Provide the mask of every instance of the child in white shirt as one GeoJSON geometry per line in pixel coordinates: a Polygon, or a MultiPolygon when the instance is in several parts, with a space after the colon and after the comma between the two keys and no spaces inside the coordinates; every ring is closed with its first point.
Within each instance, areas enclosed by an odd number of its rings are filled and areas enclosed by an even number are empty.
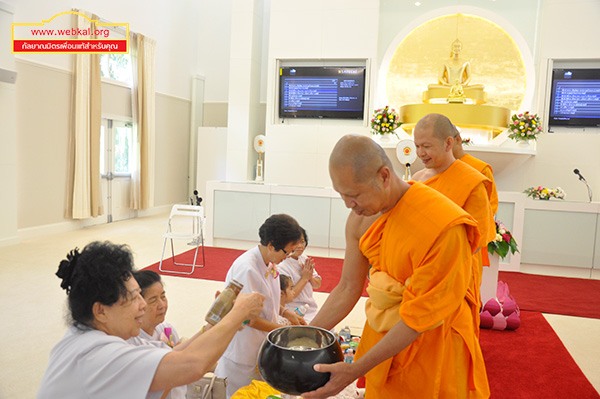
{"type": "Polygon", "coordinates": [[[303,254],[308,244],[308,239],[306,231],[302,228],[303,237],[291,256],[287,258],[277,266],[281,274],[288,276],[292,279],[294,295],[294,299],[285,305],[289,309],[293,311],[302,306],[306,306],[306,313],[303,317],[308,324],[318,312],[318,306],[313,296],[313,290],[320,288],[322,280],[315,268],[314,260],[303,254]]]}

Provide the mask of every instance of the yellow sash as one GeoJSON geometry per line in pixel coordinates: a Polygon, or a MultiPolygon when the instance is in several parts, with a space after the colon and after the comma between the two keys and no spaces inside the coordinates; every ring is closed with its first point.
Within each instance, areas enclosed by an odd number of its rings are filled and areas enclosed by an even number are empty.
{"type": "Polygon", "coordinates": [[[390,330],[400,319],[399,309],[406,287],[410,282],[410,277],[405,281],[406,285],[396,280],[388,274],[382,271],[372,268],[370,272],[370,280],[367,289],[370,298],[366,302],[365,311],[370,327],[377,332],[385,332],[390,330]]]}

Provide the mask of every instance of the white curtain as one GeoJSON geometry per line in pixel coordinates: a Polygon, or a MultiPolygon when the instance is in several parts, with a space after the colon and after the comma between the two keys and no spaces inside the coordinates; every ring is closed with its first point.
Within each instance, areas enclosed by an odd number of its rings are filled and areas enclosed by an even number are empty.
{"type": "MultiPolygon", "coordinates": [[[[103,208],[100,181],[100,140],[101,118],[101,92],[100,63],[98,54],[76,54],[75,59],[73,87],[73,122],[70,139],[70,146],[68,190],[66,211],[68,218],[81,219],[103,215],[103,208]]],[[[93,28],[89,20],[79,15],[74,14],[76,28],[87,29],[93,28]]],[[[98,19],[98,17],[79,10],[79,12],[84,13],[92,19],[98,19]]]]}
{"type": "Polygon", "coordinates": [[[132,61],[133,75],[132,102],[134,145],[132,167],[131,195],[130,208],[135,209],[146,209],[154,206],[155,152],[155,41],[140,34],[130,33],[130,52],[132,61]]]}

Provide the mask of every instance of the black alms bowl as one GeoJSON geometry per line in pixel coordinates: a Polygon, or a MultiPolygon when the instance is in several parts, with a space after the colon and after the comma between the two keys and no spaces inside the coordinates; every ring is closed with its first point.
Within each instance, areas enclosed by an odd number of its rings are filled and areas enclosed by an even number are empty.
{"type": "Polygon", "coordinates": [[[263,343],[258,356],[258,368],[261,376],[271,386],[281,392],[292,395],[297,395],[320,388],[327,383],[330,377],[330,373],[321,373],[314,371],[313,366],[322,363],[329,364],[343,361],[343,353],[339,344],[334,335],[329,331],[320,328],[308,326],[286,326],[274,330],[269,333],[263,343]]]}

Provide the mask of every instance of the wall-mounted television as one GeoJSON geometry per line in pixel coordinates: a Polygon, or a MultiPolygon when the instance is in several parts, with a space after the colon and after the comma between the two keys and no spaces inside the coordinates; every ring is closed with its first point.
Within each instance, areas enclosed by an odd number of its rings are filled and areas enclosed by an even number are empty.
{"type": "Polygon", "coordinates": [[[284,66],[279,69],[280,78],[279,83],[279,118],[321,118],[344,119],[363,119],[365,103],[365,67],[327,66],[284,66]]]}
{"type": "Polygon", "coordinates": [[[555,68],[553,70],[550,107],[548,125],[555,126],[591,127],[600,126],[600,68],[571,69],[567,68],[555,68]]]}

